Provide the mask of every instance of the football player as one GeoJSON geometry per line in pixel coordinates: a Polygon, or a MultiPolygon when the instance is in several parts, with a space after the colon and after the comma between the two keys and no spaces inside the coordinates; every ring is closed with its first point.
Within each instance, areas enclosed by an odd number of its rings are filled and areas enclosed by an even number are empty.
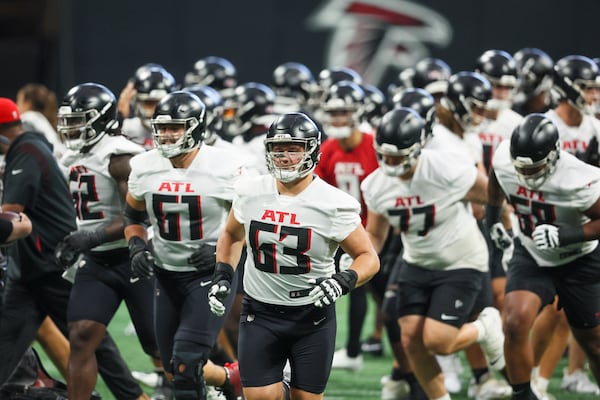
{"type": "MultiPolygon", "coordinates": [[[[514,131],[510,141],[501,142],[493,159],[488,192],[489,205],[486,217],[489,224],[498,224],[500,207],[505,197],[514,208],[519,221],[521,234],[514,244],[514,254],[510,262],[504,304],[506,340],[506,353],[507,373],[513,389],[513,399],[536,399],[530,384],[533,362],[530,340],[530,331],[541,307],[552,304],[557,295],[572,332],[588,356],[591,369],[597,380],[600,376],[599,352],[596,345],[600,336],[597,311],[600,306],[600,270],[598,266],[600,254],[597,240],[600,236],[600,173],[597,168],[585,164],[560,147],[559,129],[550,117],[540,114],[529,114],[514,131]]],[[[505,234],[505,240],[510,241],[510,236],[505,234]]]]}
{"type": "Polygon", "coordinates": [[[335,346],[336,323],[334,303],[342,296],[368,281],[379,269],[379,260],[361,224],[359,212],[361,206],[354,198],[325,182],[312,173],[319,162],[321,133],[313,121],[303,113],[289,113],[280,117],[270,126],[264,143],[269,174],[238,181],[232,209],[217,245],[217,264],[209,296],[210,309],[219,316],[226,310],[223,301],[231,290],[234,268],[240,256],[239,248],[245,240],[248,246],[244,278],[245,297],[240,322],[239,359],[245,398],[249,400],[268,399],[322,399],[329,375],[335,346]],[[348,269],[335,273],[334,256],[339,244],[352,259],[348,269]],[[291,363],[291,382],[282,384],[283,369],[287,359],[291,363]]]}
{"type": "MultiPolygon", "coordinates": [[[[211,314],[206,301],[215,263],[215,243],[226,218],[233,195],[232,184],[242,171],[241,159],[233,160],[226,151],[210,146],[201,145],[205,127],[205,105],[195,94],[185,91],[175,91],[166,96],[158,103],[152,122],[155,149],[132,157],[125,211],[125,237],[128,242],[133,280],[156,277],[155,304],[155,325],[159,351],[165,369],[173,380],[174,398],[205,399],[206,391],[205,382],[212,385],[218,384],[214,371],[221,374],[221,381],[232,383],[233,376],[224,377],[226,370],[219,367],[212,368],[208,358],[224,319],[211,314]],[[148,247],[145,223],[148,218],[154,230],[152,253],[148,247]]],[[[224,304],[230,306],[233,296],[229,296],[224,304]]]]}
{"type": "Polygon", "coordinates": [[[487,246],[473,215],[464,204],[464,200],[484,203],[486,199],[487,178],[469,159],[459,152],[451,152],[423,149],[423,130],[426,124],[415,111],[407,108],[396,108],[385,115],[376,133],[375,146],[379,159],[379,168],[364,180],[361,187],[368,208],[367,231],[376,248],[381,248],[391,225],[400,230],[404,249],[403,257],[405,264],[399,272],[398,283],[400,287],[398,310],[404,347],[416,376],[429,398],[449,399],[442,372],[434,355],[454,353],[476,342],[480,343],[492,368],[499,370],[504,367],[502,330],[499,311],[492,307],[483,308],[476,321],[468,322],[478,311],[476,303],[487,273],[487,246]]]}

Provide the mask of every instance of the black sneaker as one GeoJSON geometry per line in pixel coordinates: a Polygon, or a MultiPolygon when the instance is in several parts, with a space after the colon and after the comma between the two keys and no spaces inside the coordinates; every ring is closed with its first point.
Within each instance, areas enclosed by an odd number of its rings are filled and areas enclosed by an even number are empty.
{"type": "Polygon", "coordinates": [[[365,341],[361,343],[361,352],[367,354],[374,356],[379,357],[383,356],[383,345],[381,340],[370,337],[365,341]]]}

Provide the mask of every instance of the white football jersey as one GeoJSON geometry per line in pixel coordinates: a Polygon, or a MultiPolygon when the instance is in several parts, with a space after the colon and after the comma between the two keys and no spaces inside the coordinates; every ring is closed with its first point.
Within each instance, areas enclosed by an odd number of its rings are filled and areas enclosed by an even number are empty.
{"type": "Polygon", "coordinates": [[[142,120],[138,117],[134,117],[130,118],[127,118],[123,120],[122,132],[134,142],[138,144],[143,146],[146,150],[150,149],[154,147],[153,137],[153,133],[151,129],[142,123],[142,120]]]}
{"type": "Polygon", "coordinates": [[[210,146],[201,146],[191,165],[187,169],[175,168],[168,159],[160,155],[156,149],[138,155],[131,160],[132,169],[129,180],[129,193],[137,200],[144,201],[154,230],[153,246],[155,261],[159,267],[173,271],[192,271],[196,269],[188,263],[188,258],[200,243],[215,244],[227,218],[233,196],[233,182],[242,174],[244,161],[238,158],[233,160],[230,153],[210,146]]]}
{"type": "Polygon", "coordinates": [[[445,152],[457,152],[469,158],[474,164],[481,160],[481,144],[471,138],[467,140],[465,140],[451,131],[443,125],[438,123],[433,126],[432,137],[426,142],[425,147],[431,150],[439,150],[445,152]]]}
{"type": "Polygon", "coordinates": [[[518,179],[510,157],[509,141],[504,141],[497,149],[493,162],[493,166],[497,179],[510,203],[514,208],[519,221],[521,242],[540,266],[559,266],[570,262],[594,250],[598,244],[597,240],[573,244],[554,249],[542,250],[538,249],[530,237],[536,225],[545,223],[554,225],[558,224],[577,225],[586,223],[590,219],[583,214],[596,202],[600,195],[600,170],[581,161],[565,151],[561,151],[555,172],[549,176],[539,189],[531,190],[522,185],[518,179]]]}
{"type": "Polygon", "coordinates": [[[487,171],[491,165],[491,161],[495,150],[500,143],[505,140],[509,140],[514,130],[521,122],[523,118],[521,115],[509,108],[504,108],[500,110],[496,119],[486,124],[480,129],[479,128],[478,136],[482,144],[483,153],[482,158],[487,171]]]}
{"type": "MultiPolygon", "coordinates": [[[[110,136],[106,134],[89,152],[83,153],[68,149],[61,159],[61,164],[68,168],[68,178],[70,191],[72,195],[77,214],[79,228],[93,230],[104,227],[116,218],[122,215],[123,205],[117,183],[109,172],[110,159],[114,155],[129,154],[134,155],[144,152],[143,148],[122,136],[110,136]]],[[[104,243],[94,248],[97,252],[117,248],[128,247],[124,238],[116,241],[104,243]]]]}
{"type": "Polygon", "coordinates": [[[582,123],[578,126],[568,126],[560,117],[555,110],[549,110],[544,114],[555,123],[559,132],[559,138],[561,142],[561,147],[564,151],[577,156],[582,154],[586,151],[589,141],[595,136],[600,140],[600,123],[595,117],[588,115],[583,115],[582,123]]]}
{"type": "Polygon", "coordinates": [[[360,215],[360,204],[352,197],[315,176],[309,186],[296,196],[284,196],[279,194],[273,177],[269,175],[261,175],[239,180],[236,186],[233,208],[234,218],[244,225],[248,252],[244,273],[244,289],[248,295],[259,301],[271,304],[288,305],[306,305],[312,303],[307,296],[312,287],[308,280],[331,276],[335,271],[334,256],[339,244],[361,224],[360,215]]]}
{"type": "Polygon", "coordinates": [[[385,216],[392,226],[399,229],[404,247],[403,257],[406,261],[428,269],[445,270],[468,268],[484,271],[488,270],[488,252],[486,243],[472,214],[462,200],[475,183],[478,169],[470,160],[459,153],[425,149],[421,153],[414,175],[410,180],[404,181],[396,177],[390,177],[378,169],[364,179],[361,187],[367,206],[372,212],[385,216]]]}
{"type": "Polygon", "coordinates": [[[244,141],[243,136],[236,136],[232,139],[232,143],[237,147],[238,151],[248,157],[250,163],[249,167],[261,174],[269,174],[266,162],[264,139],[266,138],[266,132],[253,138],[248,142],[244,141]]]}

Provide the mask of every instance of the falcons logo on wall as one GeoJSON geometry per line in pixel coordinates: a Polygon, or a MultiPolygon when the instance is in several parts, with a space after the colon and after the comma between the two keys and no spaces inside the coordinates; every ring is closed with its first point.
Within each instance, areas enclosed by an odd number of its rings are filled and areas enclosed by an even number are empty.
{"type": "Polygon", "coordinates": [[[412,65],[430,55],[425,43],[446,47],[452,39],[452,29],[449,23],[442,15],[427,7],[403,0],[365,0],[361,1],[343,0],[328,0],[306,20],[309,28],[315,30],[329,29],[333,30],[324,63],[329,67],[340,66],[350,67],[360,73],[366,81],[376,85],[380,83],[388,68],[400,70],[412,65]]]}

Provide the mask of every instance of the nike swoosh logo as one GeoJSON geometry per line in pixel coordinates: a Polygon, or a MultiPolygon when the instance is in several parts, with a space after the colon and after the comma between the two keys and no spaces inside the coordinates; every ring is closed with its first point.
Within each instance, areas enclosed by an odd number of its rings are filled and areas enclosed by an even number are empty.
{"type": "Polygon", "coordinates": [[[448,315],[444,313],[441,314],[441,319],[444,320],[458,320],[459,317],[458,316],[448,315]]]}
{"type": "Polygon", "coordinates": [[[326,321],[326,317],[322,317],[324,318],[314,321],[313,320],[313,325],[317,326],[318,325],[324,321],[325,319],[326,321]]]}
{"type": "Polygon", "coordinates": [[[210,284],[211,282],[212,284],[212,280],[208,280],[210,281],[204,281],[200,282],[200,286],[203,287],[204,287],[210,284]]]}
{"type": "Polygon", "coordinates": [[[131,284],[135,283],[141,279],[138,277],[130,277],[130,280],[129,278],[130,283],[133,283],[131,284]]]}
{"type": "Polygon", "coordinates": [[[12,176],[13,175],[17,175],[23,172],[23,169],[15,169],[11,171],[12,176]]]}

